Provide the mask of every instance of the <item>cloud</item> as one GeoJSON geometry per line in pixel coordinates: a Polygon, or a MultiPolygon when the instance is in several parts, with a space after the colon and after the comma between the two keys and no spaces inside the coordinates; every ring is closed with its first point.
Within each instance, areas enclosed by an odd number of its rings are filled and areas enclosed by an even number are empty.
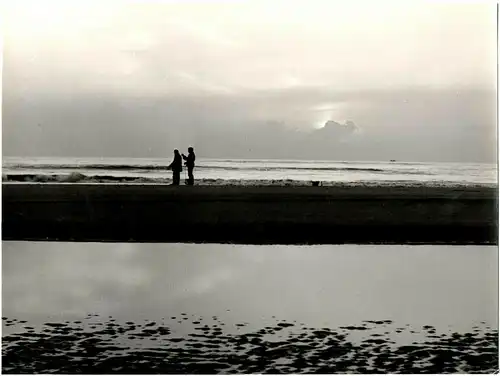
{"type": "Polygon", "coordinates": [[[323,127],[319,129],[315,132],[319,137],[323,137],[327,138],[331,140],[339,141],[343,141],[350,136],[357,133],[360,128],[355,123],[351,121],[346,121],[343,125],[337,122],[332,120],[330,120],[325,123],[323,127]]]}
{"type": "Polygon", "coordinates": [[[269,3],[262,0],[212,3],[167,1],[158,3],[106,2],[105,6],[96,2],[74,3],[21,1],[7,7],[8,21],[4,41],[3,91],[4,95],[3,116],[4,153],[20,155],[165,156],[165,151],[182,144],[198,144],[201,155],[226,157],[355,158],[384,159],[423,158],[463,160],[456,149],[466,146],[466,159],[489,160],[494,153],[489,138],[494,134],[496,57],[494,48],[496,37],[495,7],[483,4],[400,4],[390,7],[368,4],[336,2],[319,0],[269,3]],[[338,144],[340,139],[351,144],[348,148],[338,144]],[[422,145],[433,149],[423,151],[422,145]]]}
{"type": "MultiPolygon", "coordinates": [[[[430,4],[383,7],[366,4],[362,6],[315,0],[311,2],[298,1],[293,4],[278,2],[272,5],[260,1],[206,4],[194,2],[181,3],[177,2],[145,3],[111,2],[105,6],[93,2],[72,6],[59,2],[47,1],[42,5],[35,1],[28,2],[30,6],[14,6],[10,7],[5,39],[5,76],[17,76],[26,91],[46,94],[79,90],[88,92],[125,93],[129,95],[163,95],[187,90],[181,83],[168,79],[170,72],[183,71],[201,78],[206,85],[228,89],[234,92],[323,85],[340,89],[392,88],[407,85],[424,85],[438,87],[462,84],[490,85],[495,76],[495,8],[484,4],[436,5],[430,4]],[[130,58],[135,61],[134,69],[130,69],[130,58]]],[[[194,92],[200,88],[190,88],[194,92]]]]}
{"type": "MultiPolygon", "coordinates": [[[[294,89],[239,94],[173,95],[162,98],[84,95],[62,98],[47,98],[33,102],[26,98],[13,98],[12,94],[4,96],[3,133],[5,155],[50,155],[154,157],[170,156],[170,150],[181,145],[195,144],[200,157],[243,158],[299,158],[376,160],[380,159],[417,160],[495,161],[495,92],[480,90],[412,90],[348,92],[293,88],[294,89]],[[334,112],[310,110],[320,103],[340,103],[334,112]],[[341,139],[350,146],[341,146],[341,139]],[[316,127],[320,119],[322,127],[316,127]]],[[[193,79],[198,85],[198,78],[193,75],[193,79]]]]}

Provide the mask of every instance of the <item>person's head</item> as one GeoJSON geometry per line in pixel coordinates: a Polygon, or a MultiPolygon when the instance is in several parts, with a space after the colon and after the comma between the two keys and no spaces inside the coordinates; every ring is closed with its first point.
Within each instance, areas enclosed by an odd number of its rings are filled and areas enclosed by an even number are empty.
{"type": "Polygon", "coordinates": [[[189,153],[193,153],[194,152],[194,148],[193,147],[189,147],[188,150],[189,153]]]}
{"type": "Polygon", "coordinates": [[[179,153],[178,149],[174,149],[174,154],[176,155],[180,154],[179,153]]]}

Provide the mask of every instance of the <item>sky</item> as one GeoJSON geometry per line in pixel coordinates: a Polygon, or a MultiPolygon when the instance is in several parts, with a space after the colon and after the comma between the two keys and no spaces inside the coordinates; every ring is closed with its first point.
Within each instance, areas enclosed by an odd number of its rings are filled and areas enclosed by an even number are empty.
{"type": "Polygon", "coordinates": [[[380,160],[492,162],[496,161],[496,5],[492,2],[383,1],[335,0],[118,1],[19,0],[4,3],[3,90],[3,155],[19,156],[160,157],[170,157],[173,148],[185,149],[192,144],[200,157],[359,160],[380,160]]]}

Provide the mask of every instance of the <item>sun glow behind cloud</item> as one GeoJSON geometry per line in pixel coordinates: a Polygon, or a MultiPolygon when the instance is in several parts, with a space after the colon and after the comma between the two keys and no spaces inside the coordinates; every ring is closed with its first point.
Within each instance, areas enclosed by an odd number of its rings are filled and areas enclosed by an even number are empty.
{"type": "Polygon", "coordinates": [[[313,117],[314,117],[313,127],[317,129],[324,127],[327,122],[331,120],[338,122],[344,122],[348,120],[345,113],[347,105],[342,102],[336,102],[331,103],[322,103],[312,107],[312,112],[314,113],[313,117]]]}

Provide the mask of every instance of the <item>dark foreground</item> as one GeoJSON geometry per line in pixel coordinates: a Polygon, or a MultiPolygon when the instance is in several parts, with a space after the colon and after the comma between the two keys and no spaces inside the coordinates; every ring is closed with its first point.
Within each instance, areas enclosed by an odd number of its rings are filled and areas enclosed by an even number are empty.
{"type": "Polygon", "coordinates": [[[255,244],[427,243],[474,244],[497,244],[497,194],[495,188],[407,187],[280,187],[187,186],[135,185],[50,184],[7,184],[3,183],[3,240],[107,241],[166,242],[205,242],[255,244]]]}
{"type": "Polygon", "coordinates": [[[482,325],[474,327],[470,333],[438,333],[434,327],[411,328],[405,325],[399,327],[389,320],[363,322],[356,326],[341,327],[337,329],[308,327],[300,323],[280,320],[259,330],[249,331],[244,322],[228,329],[216,316],[206,320],[182,313],[179,317],[166,318],[164,322],[119,322],[111,317],[105,318],[90,314],[83,321],[50,322],[36,329],[28,323],[3,317],[4,325],[25,325],[21,331],[3,337],[2,350],[3,356],[2,373],[43,373],[86,374],[133,373],[137,374],[294,373],[492,373],[498,369],[498,332],[482,325]],[[389,335],[408,331],[421,339],[406,345],[396,344],[389,335]],[[173,323],[179,325],[186,321],[194,326],[191,332],[179,336],[173,323]],[[348,338],[356,332],[362,337],[356,341],[348,338]]]}

